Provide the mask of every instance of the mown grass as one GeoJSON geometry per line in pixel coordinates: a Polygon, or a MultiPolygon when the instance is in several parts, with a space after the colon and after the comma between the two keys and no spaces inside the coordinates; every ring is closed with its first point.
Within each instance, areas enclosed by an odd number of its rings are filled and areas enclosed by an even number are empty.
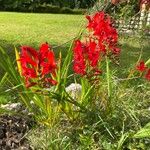
{"type": "Polygon", "coordinates": [[[84,17],[81,15],[75,15],[45,14],[24,13],[22,13],[1,12],[0,15],[0,45],[6,47],[4,46],[11,45],[31,45],[37,47],[39,46],[39,44],[46,41],[53,45],[58,45],[68,41],[69,40],[75,37],[80,28],[83,23],[84,17]]]}

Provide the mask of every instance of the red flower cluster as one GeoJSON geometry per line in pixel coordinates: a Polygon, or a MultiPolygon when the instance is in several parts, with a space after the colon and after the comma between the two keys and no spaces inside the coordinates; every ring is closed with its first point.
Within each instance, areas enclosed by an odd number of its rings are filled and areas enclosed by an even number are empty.
{"type": "Polygon", "coordinates": [[[148,69],[146,75],[145,73],[145,78],[150,81],[150,69],[148,69]]]}
{"type": "Polygon", "coordinates": [[[76,40],[78,41],[75,41],[74,54],[74,64],[73,68],[76,73],[78,74],[85,75],[86,73],[86,64],[85,59],[83,54],[84,54],[83,44],[82,44],[80,40],[76,40]]]}
{"type": "Polygon", "coordinates": [[[77,74],[84,75],[87,73],[87,71],[86,73],[87,67],[88,65],[94,69],[95,70],[97,70],[98,66],[98,62],[100,57],[100,54],[97,48],[97,46],[95,42],[95,41],[90,40],[90,41],[85,43],[81,43],[80,39],[79,41],[78,39],[76,42],[75,40],[74,55],[74,70],[77,74]]]}
{"type": "Polygon", "coordinates": [[[39,51],[37,51],[34,49],[30,47],[26,46],[22,46],[21,48],[21,52],[20,59],[17,61],[20,61],[21,64],[22,76],[26,77],[25,78],[26,87],[30,87],[40,83],[41,86],[45,86],[49,84],[52,85],[56,85],[57,83],[58,82],[54,80],[53,81],[52,76],[55,75],[55,71],[57,67],[55,60],[54,54],[53,51],[50,50],[50,46],[46,43],[47,44],[42,44],[39,51]]]}
{"type": "Polygon", "coordinates": [[[144,62],[145,61],[140,61],[138,65],[136,67],[137,70],[141,72],[144,72],[147,68],[147,67],[144,62]]]}
{"type": "Polygon", "coordinates": [[[145,65],[144,61],[140,61],[138,65],[136,66],[136,70],[143,73],[146,72],[145,77],[146,79],[150,81],[150,68],[149,68],[145,65]]]}
{"type": "Polygon", "coordinates": [[[120,53],[120,49],[117,47],[118,39],[118,35],[117,31],[113,26],[112,28],[112,24],[110,16],[106,15],[105,13],[101,11],[101,12],[96,13],[95,15],[91,17],[92,16],[88,16],[86,17],[88,20],[89,21],[87,27],[90,31],[92,31],[93,36],[97,39],[99,48],[100,50],[106,53],[106,52],[110,50],[113,54],[118,54],[120,53]]]}
{"type": "Polygon", "coordinates": [[[87,20],[88,18],[88,23],[87,28],[90,32],[89,33],[88,38],[86,38],[86,42],[82,42],[79,40],[75,41],[75,44],[73,52],[74,52],[74,64],[73,68],[76,73],[81,75],[85,75],[86,74],[90,71],[93,70],[97,72],[101,71],[97,69],[100,67],[98,66],[100,61],[102,61],[102,57],[106,55],[109,56],[113,54],[113,55],[117,55],[120,53],[120,49],[117,47],[118,39],[118,35],[116,29],[112,27],[110,17],[103,12],[99,12],[92,16],[86,16],[87,20]],[[89,67],[91,68],[89,71],[89,67]]]}

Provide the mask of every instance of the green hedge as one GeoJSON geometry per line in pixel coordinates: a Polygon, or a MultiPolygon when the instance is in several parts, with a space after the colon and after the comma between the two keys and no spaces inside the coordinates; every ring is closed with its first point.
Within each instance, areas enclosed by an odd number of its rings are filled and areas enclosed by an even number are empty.
{"type": "Polygon", "coordinates": [[[59,13],[60,12],[60,8],[57,6],[48,5],[44,6],[46,5],[42,5],[40,6],[39,6],[33,9],[31,9],[31,12],[46,13],[59,13]]]}
{"type": "Polygon", "coordinates": [[[60,8],[59,6],[49,5],[44,5],[32,6],[33,5],[26,7],[20,7],[22,6],[13,8],[2,9],[4,10],[0,9],[3,11],[9,11],[24,12],[28,12],[43,13],[53,13],[60,14],[58,13],[63,14],[85,14],[86,10],[87,9],[71,9],[67,7],[60,8]]]}

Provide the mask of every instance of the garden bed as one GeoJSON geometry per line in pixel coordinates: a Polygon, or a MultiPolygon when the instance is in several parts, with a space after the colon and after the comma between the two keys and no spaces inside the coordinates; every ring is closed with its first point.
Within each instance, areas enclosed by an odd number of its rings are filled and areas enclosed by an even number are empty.
{"type": "Polygon", "coordinates": [[[31,150],[31,148],[28,141],[25,136],[26,134],[32,126],[31,124],[33,123],[33,122],[29,116],[19,116],[15,114],[16,115],[1,115],[0,118],[0,149],[3,150],[11,150],[15,149],[22,150],[31,150]]]}

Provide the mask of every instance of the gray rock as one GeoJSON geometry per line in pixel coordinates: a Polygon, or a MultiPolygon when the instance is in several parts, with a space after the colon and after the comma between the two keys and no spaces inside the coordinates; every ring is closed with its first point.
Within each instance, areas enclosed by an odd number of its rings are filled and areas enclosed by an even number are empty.
{"type": "Polygon", "coordinates": [[[70,96],[74,99],[76,99],[80,97],[81,95],[82,90],[82,86],[81,85],[76,83],[74,83],[70,84],[67,88],[66,86],[66,91],[69,95],[70,93],[70,96]]]}
{"type": "Polygon", "coordinates": [[[22,108],[22,104],[20,103],[10,103],[6,104],[2,104],[1,107],[3,109],[5,109],[11,111],[18,111],[22,108]]]}

